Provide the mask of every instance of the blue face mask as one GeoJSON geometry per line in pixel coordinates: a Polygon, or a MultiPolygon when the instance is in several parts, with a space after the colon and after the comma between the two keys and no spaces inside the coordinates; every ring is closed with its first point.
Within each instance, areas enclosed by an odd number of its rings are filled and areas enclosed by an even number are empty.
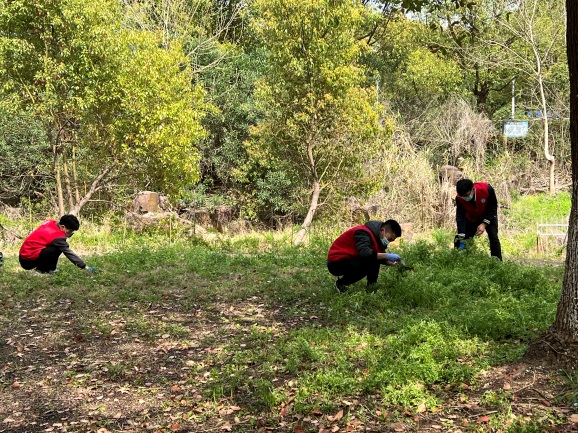
{"type": "Polygon", "coordinates": [[[473,199],[474,195],[473,192],[471,195],[467,196],[464,196],[461,198],[467,202],[471,201],[473,199]]]}
{"type": "Polygon", "coordinates": [[[388,246],[390,242],[387,238],[383,237],[385,238],[380,238],[381,243],[384,248],[388,248],[386,247],[388,246]]]}

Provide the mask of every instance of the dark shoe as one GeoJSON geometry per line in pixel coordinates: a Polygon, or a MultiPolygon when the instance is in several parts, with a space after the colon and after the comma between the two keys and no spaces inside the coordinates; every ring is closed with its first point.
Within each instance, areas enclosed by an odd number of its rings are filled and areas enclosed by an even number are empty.
{"type": "Polygon", "coordinates": [[[336,289],[338,293],[344,293],[347,289],[347,287],[346,286],[341,284],[339,279],[338,278],[335,282],[335,289],[336,289]]]}
{"type": "Polygon", "coordinates": [[[377,291],[378,287],[377,288],[377,283],[368,283],[366,287],[366,291],[369,293],[373,293],[377,291]]]}

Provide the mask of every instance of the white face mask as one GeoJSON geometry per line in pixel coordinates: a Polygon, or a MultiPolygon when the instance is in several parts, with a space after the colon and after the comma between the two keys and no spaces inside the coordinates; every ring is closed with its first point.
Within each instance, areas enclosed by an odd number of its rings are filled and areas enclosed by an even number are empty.
{"type": "Polygon", "coordinates": [[[380,238],[381,243],[384,248],[388,248],[386,247],[388,246],[390,242],[387,238],[383,237],[385,238],[380,238]]]}
{"type": "Polygon", "coordinates": [[[473,199],[474,195],[473,192],[471,195],[467,196],[462,196],[462,199],[466,201],[467,202],[471,201],[473,199]]]}

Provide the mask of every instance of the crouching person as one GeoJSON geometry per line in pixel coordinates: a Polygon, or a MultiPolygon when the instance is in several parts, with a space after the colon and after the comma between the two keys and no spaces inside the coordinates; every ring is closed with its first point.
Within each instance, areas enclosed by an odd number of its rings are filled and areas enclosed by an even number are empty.
{"type": "Polygon", "coordinates": [[[41,225],[30,234],[24,241],[19,252],[19,261],[23,269],[28,270],[34,269],[41,273],[53,273],[57,272],[57,265],[60,255],[63,254],[75,265],[83,270],[94,271],[95,268],[87,266],[82,259],[71,250],[67,241],[79,228],[80,224],[76,216],[72,215],[65,215],[61,217],[59,222],[52,220],[48,220],[41,225]]]}
{"type": "Polygon", "coordinates": [[[401,263],[401,257],[396,254],[385,253],[389,243],[401,236],[402,232],[401,226],[394,220],[388,220],[384,222],[372,220],[348,230],[338,237],[331,246],[328,253],[327,268],[332,275],[339,277],[334,284],[339,293],[346,291],[348,286],[367,277],[367,288],[370,292],[377,281],[381,265],[397,265],[401,263]]]}

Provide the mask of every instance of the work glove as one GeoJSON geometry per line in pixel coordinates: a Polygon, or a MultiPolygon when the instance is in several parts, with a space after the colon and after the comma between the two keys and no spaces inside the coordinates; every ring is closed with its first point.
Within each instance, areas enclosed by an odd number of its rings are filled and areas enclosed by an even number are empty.
{"type": "Polygon", "coordinates": [[[466,235],[461,234],[457,234],[454,238],[454,248],[460,250],[462,250],[466,248],[464,240],[465,236],[466,235]]]}
{"type": "Polygon", "coordinates": [[[386,259],[387,261],[396,262],[401,262],[401,258],[399,255],[391,253],[387,253],[386,255],[386,259]]]}

